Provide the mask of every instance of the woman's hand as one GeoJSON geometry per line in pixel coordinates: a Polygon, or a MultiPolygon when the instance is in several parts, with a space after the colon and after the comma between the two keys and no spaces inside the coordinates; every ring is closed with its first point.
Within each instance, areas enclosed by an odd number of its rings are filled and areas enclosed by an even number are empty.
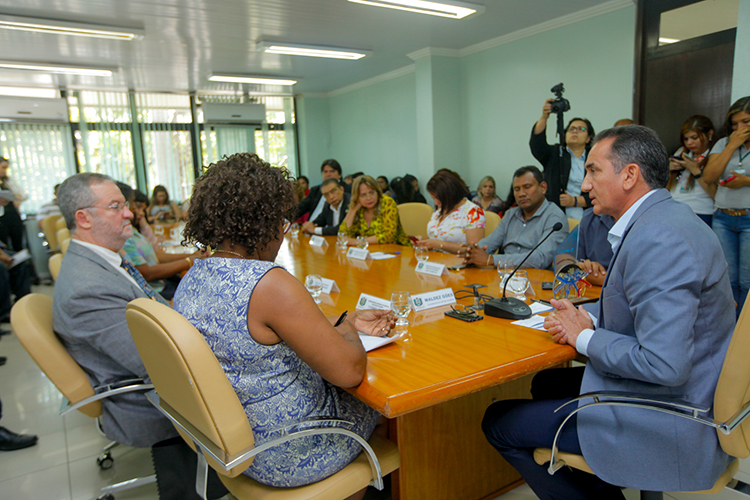
{"type": "Polygon", "coordinates": [[[734,177],[731,181],[724,183],[723,186],[730,189],[736,189],[747,186],[750,186],[750,177],[744,174],[740,174],[733,170],[732,173],[734,177]]]}
{"type": "Polygon", "coordinates": [[[365,310],[363,311],[357,311],[353,320],[354,326],[356,330],[371,336],[376,336],[381,337],[387,335],[395,325],[395,317],[391,311],[381,310],[365,310]]]}
{"type": "Polygon", "coordinates": [[[685,166],[684,161],[678,160],[675,158],[670,157],[669,162],[669,167],[670,171],[674,171],[678,172],[684,170],[685,166]]]}
{"type": "Polygon", "coordinates": [[[546,100],[542,110],[542,118],[547,119],[550,115],[552,111],[552,108],[551,104],[554,100],[555,99],[550,98],[546,100]]]}
{"type": "Polygon", "coordinates": [[[682,157],[683,159],[681,163],[687,170],[689,170],[692,175],[700,175],[702,171],[698,162],[687,156],[683,152],[682,157]]]}
{"type": "Polygon", "coordinates": [[[744,127],[733,131],[729,138],[729,141],[727,146],[735,150],[750,140],[750,128],[744,127]]]}

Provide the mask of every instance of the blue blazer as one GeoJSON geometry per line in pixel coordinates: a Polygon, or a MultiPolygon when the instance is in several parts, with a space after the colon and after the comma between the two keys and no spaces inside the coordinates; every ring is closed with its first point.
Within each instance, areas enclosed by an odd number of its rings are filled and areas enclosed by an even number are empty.
{"type": "MultiPolygon", "coordinates": [[[[673,200],[666,189],[659,189],[643,202],[631,220],[610,266],[599,303],[598,326],[588,345],[589,359],[580,392],[615,390],[680,398],[701,406],[712,407],[715,389],[735,323],[734,303],[727,272],[727,265],[717,237],[685,204],[673,200]]],[[[715,429],[680,418],[648,410],[619,407],[596,407],[580,411],[577,420],[577,429],[584,458],[596,474],[608,483],[655,491],[692,491],[710,488],[732,459],[721,450],[715,429]]]]}

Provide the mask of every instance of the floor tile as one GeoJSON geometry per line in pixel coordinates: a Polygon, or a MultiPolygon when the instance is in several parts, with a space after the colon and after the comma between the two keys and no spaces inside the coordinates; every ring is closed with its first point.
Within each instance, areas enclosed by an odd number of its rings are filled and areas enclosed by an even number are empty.
{"type": "MultiPolygon", "coordinates": [[[[107,438],[101,435],[97,430],[93,419],[88,418],[88,425],[77,426],[70,429],[66,428],[66,432],[68,451],[68,460],[73,461],[79,460],[88,457],[96,457],[100,455],[104,446],[108,445],[111,441],[107,438]]],[[[125,453],[132,448],[123,445],[119,445],[112,449],[112,454],[115,458],[120,455],[125,453]]]]}
{"type": "Polygon", "coordinates": [[[39,435],[39,440],[36,445],[22,450],[6,451],[0,451],[0,481],[16,477],[31,472],[41,471],[51,467],[67,463],[67,456],[65,436],[64,432],[60,431],[52,433],[39,435]]]}
{"type": "MultiPolygon", "coordinates": [[[[0,481],[0,500],[24,500],[28,499],[41,500],[70,500],[70,488],[67,463],[40,471],[30,473],[11,479],[0,481]]],[[[4,467],[0,464],[0,470],[4,467]]]]}
{"type": "MultiPolygon", "coordinates": [[[[153,474],[153,467],[149,449],[122,448],[124,451],[116,456],[114,465],[110,470],[100,471],[94,460],[90,457],[70,462],[70,474],[73,500],[89,500],[98,496],[102,487],[138,477],[143,477],[153,474]]],[[[146,485],[130,491],[116,494],[117,500],[158,500],[158,495],[155,485],[146,485]]]]}

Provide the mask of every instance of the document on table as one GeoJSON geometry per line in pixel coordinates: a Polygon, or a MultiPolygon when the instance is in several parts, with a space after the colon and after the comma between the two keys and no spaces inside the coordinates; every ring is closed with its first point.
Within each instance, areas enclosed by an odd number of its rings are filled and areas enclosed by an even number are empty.
{"type": "Polygon", "coordinates": [[[550,305],[538,302],[532,301],[530,308],[533,314],[539,314],[547,312],[554,310],[554,308],[550,305]]]}
{"type": "Polygon", "coordinates": [[[396,254],[383,252],[372,252],[371,251],[370,256],[373,260],[382,260],[394,258],[397,256],[396,254]]]}
{"type": "Polygon", "coordinates": [[[398,339],[400,335],[387,336],[381,337],[377,337],[368,335],[361,332],[358,332],[364,348],[366,352],[373,350],[393,342],[398,339]]]}
{"type": "Polygon", "coordinates": [[[521,326],[544,331],[546,331],[543,326],[545,318],[538,315],[534,315],[528,319],[518,320],[511,323],[512,324],[521,326]]]}

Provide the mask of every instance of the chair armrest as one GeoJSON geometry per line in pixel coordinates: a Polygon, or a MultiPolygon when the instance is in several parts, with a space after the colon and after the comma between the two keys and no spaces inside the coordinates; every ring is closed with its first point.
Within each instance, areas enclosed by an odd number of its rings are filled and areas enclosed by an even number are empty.
{"type": "Polygon", "coordinates": [[[630,401],[664,406],[694,412],[705,413],[709,411],[710,407],[699,407],[679,397],[665,397],[648,394],[633,393],[622,391],[599,391],[582,394],[559,407],[558,410],[571,403],[590,398],[594,399],[595,402],[599,402],[599,398],[608,398],[608,401],[630,401]]]}
{"type": "Polygon", "coordinates": [[[103,386],[95,388],[96,391],[104,389],[103,391],[75,403],[71,405],[67,400],[63,401],[63,409],[61,409],[60,414],[62,416],[89,404],[96,401],[123,394],[133,392],[153,390],[153,384],[143,382],[139,379],[137,380],[122,381],[125,382],[136,382],[128,385],[122,386],[118,383],[110,386],[103,386]],[[109,387],[119,386],[114,388],[109,387]]]}
{"type": "MultiPolygon", "coordinates": [[[[368,442],[358,434],[350,430],[336,427],[329,427],[308,429],[285,433],[281,436],[257,446],[243,450],[235,455],[228,455],[208,437],[183,417],[180,413],[159,397],[154,389],[145,395],[150,402],[176,426],[191,438],[201,453],[209,456],[226,471],[240,466],[261,452],[292,440],[313,435],[338,434],[347,436],[358,442],[366,453],[372,470],[373,480],[373,485],[380,490],[383,490],[382,474],[378,459],[368,442]]],[[[319,423],[332,422],[336,424],[347,421],[336,419],[310,419],[311,422],[315,420],[319,423]]],[[[287,427],[300,424],[296,423],[287,427]]]]}

